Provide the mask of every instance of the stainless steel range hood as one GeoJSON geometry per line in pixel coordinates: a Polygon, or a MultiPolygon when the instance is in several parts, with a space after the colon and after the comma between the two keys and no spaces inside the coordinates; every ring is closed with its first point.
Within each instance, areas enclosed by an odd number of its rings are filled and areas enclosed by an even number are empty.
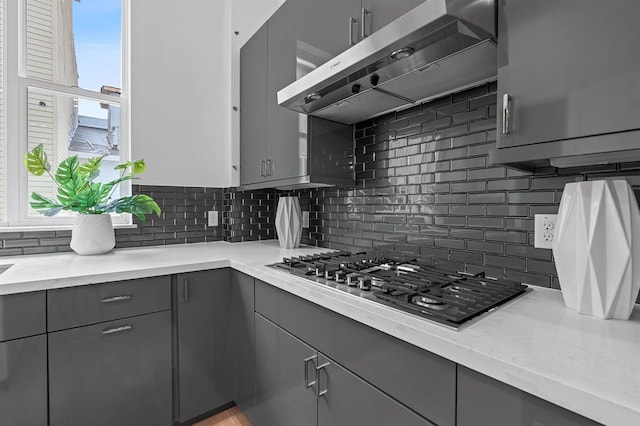
{"type": "Polygon", "coordinates": [[[493,0],[427,0],[427,1],[326,63],[279,91],[277,95],[279,104],[295,111],[347,124],[358,122],[386,112],[395,110],[495,79],[497,71],[497,57],[495,37],[495,4],[493,0]]]}

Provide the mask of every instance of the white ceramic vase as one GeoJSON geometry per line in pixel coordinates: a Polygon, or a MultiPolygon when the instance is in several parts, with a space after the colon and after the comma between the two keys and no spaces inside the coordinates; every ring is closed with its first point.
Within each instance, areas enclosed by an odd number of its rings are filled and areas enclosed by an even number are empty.
{"type": "Polygon", "coordinates": [[[570,183],[565,186],[559,209],[553,246],[553,251],[564,302],[567,307],[581,313],[605,319],[629,319],[640,288],[640,211],[633,191],[626,180],[599,180],[584,182],[570,183]]]}
{"type": "Polygon", "coordinates": [[[72,232],[72,236],[70,245],[73,251],[80,255],[94,255],[108,253],[115,247],[115,236],[110,214],[80,214],[75,216],[72,232]]]}
{"type": "Polygon", "coordinates": [[[298,198],[294,196],[282,196],[279,200],[276,215],[275,225],[280,246],[283,248],[295,248],[299,246],[302,233],[302,215],[298,198]]]}

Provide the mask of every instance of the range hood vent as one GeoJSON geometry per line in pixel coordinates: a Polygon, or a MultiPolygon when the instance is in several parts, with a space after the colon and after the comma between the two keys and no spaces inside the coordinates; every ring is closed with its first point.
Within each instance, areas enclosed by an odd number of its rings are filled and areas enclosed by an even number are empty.
{"type": "Polygon", "coordinates": [[[495,79],[497,72],[497,52],[495,38],[495,5],[493,1],[479,0],[429,0],[298,80],[278,92],[278,104],[295,111],[346,124],[352,124],[385,113],[425,101],[495,79]]]}

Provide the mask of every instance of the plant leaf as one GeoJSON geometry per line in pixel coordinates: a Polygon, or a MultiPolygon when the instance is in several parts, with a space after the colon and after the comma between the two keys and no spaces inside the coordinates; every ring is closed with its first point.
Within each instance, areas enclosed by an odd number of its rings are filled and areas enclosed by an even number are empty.
{"type": "Polygon", "coordinates": [[[122,163],[114,167],[114,170],[118,170],[125,169],[133,165],[134,164],[130,161],[126,161],[128,162],[122,163]]]}
{"type": "Polygon", "coordinates": [[[146,165],[143,159],[138,160],[134,161],[133,166],[133,174],[139,174],[145,171],[146,169],[146,165]]]}
{"type": "Polygon", "coordinates": [[[102,164],[102,159],[106,156],[102,156],[89,158],[88,160],[80,165],[77,173],[85,177],[85,180],[89,182],[94,180],[98,176],[100,172],[100,168],[102,164]]]}
{"type": "Polygon", "coordinates": [[[31,151],[26,153],[23,158],[23,161],[28,171],[32,174],[36,176],[40,176],[51,169],[51,166],[49,162],[46,154],[43,149],[43,145],[41,143],[31,151]]]}
{"type": "Polygon", "coordinates": [[[37,210],[40,210],[47,209],[39,212],[49,217],[53,216],[62,210],[64,207],[63,205],[53,200],[43,196],[37,193],[33,192],[31,197],[34,201],[30,202],[31,207],[37,210]]]}
{"type": "Polygon", "coordinates": [[[57,182],[62,185],[66,184],[71,181],[74,181],[78,179],[78,172],[79,162],[77,156],[71,156],[62,161],[58,167],[55,176],[57,182]]]}
{"type": "Polygon", "coordinates": [[[161,212],[160,208],[156,202],[149,196],[142,194],[131,196],[123,197],[108,204],[105,208],[105,212],[128,213],[133,214],[141,220],[145,220],[147,214],[155,213],[156,215],[160,216],[161,212]]]}

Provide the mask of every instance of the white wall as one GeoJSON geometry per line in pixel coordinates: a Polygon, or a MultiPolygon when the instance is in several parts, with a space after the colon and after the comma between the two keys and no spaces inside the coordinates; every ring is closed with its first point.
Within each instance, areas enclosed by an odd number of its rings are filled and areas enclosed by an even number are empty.
{"type": "MultiPolygon", "coordinates": [[[[240,48],[262,25],[277,9],[286,0],[225,0],[231,3],[231,30],[232,34],[231,45],[230,69],[231,81],[231,101],[233,106],[239,106],[240,99],[239,84],[239,60],[240,48]],[[239,35],[234,35],[236,30],[239,35]]],[[[232,112],[230,132],[232,144],[231,157],[232,164],[239,165],[239,112],[232,112]]],[[[232,179],[232,186],[239,186],[239,166],[237,170],[233,170],[232,179]]]]}
{"type": "Polygon", "coordinates": [[[231,40],[230,21],[230,0],[132,0],[131,6],[131,150],[133,159],[144,158],[147,164],[147,170],[136,183],[152,185],[227,187],[231,185],[231,69],[229,61],[231,40]]]}

